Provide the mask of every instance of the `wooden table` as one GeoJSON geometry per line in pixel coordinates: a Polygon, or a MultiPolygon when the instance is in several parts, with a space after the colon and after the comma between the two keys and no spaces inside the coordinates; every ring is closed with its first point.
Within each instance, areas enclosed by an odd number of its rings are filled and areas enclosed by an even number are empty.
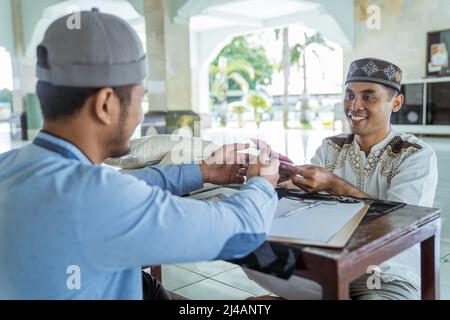
{"type": "Polygon", "coordinates": [[[323,299],[349,299],[349,285],[352,281],[367,273],[368,266],[381,264],[390,258],[419,243],[421,244],[421,291],[422,299],[439,299],[440,227],[441,229],[440,210],[407,205],[395,211],[375,219],[359,226],[344,250],[337,250],[308,247],[302,249],[297,261],[296,275],[313,280],[321,284],[323,291],[323,299]]]}
{"type": "MultiPolygon", "coordinates": [[[[381,264],[392,257],[417,244],[421,243],[421,291],[422,299],[439,299],[440,292],[439,277],[440,249],[440,231],[441,227],[440,210],[408,205],[397,210],[360,225],[356,230],[346,247],[341,250],[325,249],[314,247],[306,247],[302,249],[297,260],[297,267],[294,274],[318,282],[322,287],[323,299],[349,299],[349,285],[352,281],[367,273],[368,266],[381,264]]],[[[161,266],[155,266],[151,268],[153,275],[161,280],[161,266]]]]}

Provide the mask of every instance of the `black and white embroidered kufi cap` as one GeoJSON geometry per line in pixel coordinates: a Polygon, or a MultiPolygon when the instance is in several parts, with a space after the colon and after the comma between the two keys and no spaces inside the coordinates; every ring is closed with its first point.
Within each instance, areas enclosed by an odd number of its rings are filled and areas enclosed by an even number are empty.
{"type": "Polygon", "coordinates": [[[377,83],[394,89],[398,92],[401,92],[402,71],[399,67],[392,63],[383,60],[372,58],[365,58],[354,61],[350,66],[345,85],[354,82],[364,82],[377,83]]]}

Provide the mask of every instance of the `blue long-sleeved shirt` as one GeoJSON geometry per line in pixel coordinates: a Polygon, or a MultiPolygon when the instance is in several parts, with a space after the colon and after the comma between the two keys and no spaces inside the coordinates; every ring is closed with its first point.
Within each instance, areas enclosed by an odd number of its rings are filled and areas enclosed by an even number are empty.
{"type": "Polygon", "coordinates": [[[275,211],[277,198],[272,186],[262,178],[254,177],[236,194],[222,201],[206,202],[177,196],[202,187],[202,177],[198,165],[188,165],[149,167],[124,174],[109,168],[93,165],[83,153],[73,144],[48,134],[41,132],[38,137],[74,155],[72,159],[34,144],[0,155],[0,299],[142,299],[141,266],[148,265],[237,258],[246,255],[257,247],[265,238],[275,211]]]}

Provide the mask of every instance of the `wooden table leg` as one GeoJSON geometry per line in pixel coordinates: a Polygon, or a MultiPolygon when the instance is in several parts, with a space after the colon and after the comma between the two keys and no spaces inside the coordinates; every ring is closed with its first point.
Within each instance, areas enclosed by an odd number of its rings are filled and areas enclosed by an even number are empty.
{"type": "Polygon", "coordinates": [[[422,300],[439,300],[440,298],[439,268],[440,260],[440,244],[439,237],[435,235],[421,242],[421,296],[422,300]]]}
{"type": "Polygon", "coordinates": [[[322,287],[322,299],[325,300],[348,300],[350,299],[349,294],[349,285],[348,283],[340,282],[336,279],[333,281],[327,281],[322,287]]]}

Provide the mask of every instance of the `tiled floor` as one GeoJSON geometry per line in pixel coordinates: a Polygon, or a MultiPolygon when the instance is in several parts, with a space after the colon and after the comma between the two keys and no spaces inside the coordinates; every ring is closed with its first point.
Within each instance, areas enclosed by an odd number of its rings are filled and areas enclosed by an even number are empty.
{"type": "Polygon", "coordinates": [[[182,296],[192,299],[204,299],[208,300],[225,299],[230,299],[234,300],[245,299],[252,296],[266,295],[270,293],[260,287],[248,278],[241,268],[233,264],[222,261],[216,261],[212,262],[203,262],[190,264],[174,265],[167,265],[162,267],[163,283],[166,288],[182,296]]]}
{"type": "Polygon", "coordinates": [[[244,300],[247,298],[252,297],[252,295],[246,292],[224,284],[209,278],[208,278],[197,283],[187,286],[175,291],[178,294],[184,297],[188,297],[193,300],[244,300]]]}
{"type": "MultiPolygon", "coordinates": [[[[267,294],[268,292],[246,277],[239,267],[222,261],[215,262],[205,262],[190,264],[163,266],[163,284],[170,290],[189,299],[244,299],[248,297],[267,294]]],[[[252,129],[243,130],[237,129],[215,129],[204,132],[204,138],[211,139],[218,143],[225,143],[245,141],[247,137],[258,137],[269,142],[274,149],[286,154],[297,163],[302,163],[309,160],[324,137],[335,134],[327,130],[303,132],[299,130],[292,130],[284,131],[269,123],[263,123],[263,127],[259,132],[252,129]]],[[[441,299],[450,299],[450,261],[450,245],[450,197],[447,196],[450,192],[450,165],[450,138],[423,138],[436,152],[438,160],[439,179],[435,202],[435,207],[442,209],[442,231],[441,254],[442,259],[441,266],[441,299]]],[[[11,145],[9,137],[9,125],[0,122],[0,153],[7,151],[13,147],[19,147],[22,143],[11,145]]]]}
{"type": "MultiPolygon", "coordinates": [[[[163,266],[162,270],[163,278],[163,285],[168,289],[186,298],[196,300],[218,300],[222,299],[241,300],[253,296],[258,296],[271,294],[269,292],[248,278],[241,268],[222,261],[215,261],[213,262],[203,262],[180,266],[178,265],[163,266]]],[[[441,299],[450,300],[450,244],[444,242],[442,245],[441,264],[440,268],[441,272],[441,299]]]]}
{"type": "Polygon", "coordinates": [[[236,265],[222,261],[216,261],[212,262],[204,262],[188,264],[172,265],[163,266],[162,272],[163,276],[163,284],[170,290],[178,294],[191,299],[231,299],[235,300],[242,299],[257,295],[265,295],[269,293],[252,281],[250,281],[243,271],[236,265]],[[193,279],[189,284],[186,279],[193,279]]]}

